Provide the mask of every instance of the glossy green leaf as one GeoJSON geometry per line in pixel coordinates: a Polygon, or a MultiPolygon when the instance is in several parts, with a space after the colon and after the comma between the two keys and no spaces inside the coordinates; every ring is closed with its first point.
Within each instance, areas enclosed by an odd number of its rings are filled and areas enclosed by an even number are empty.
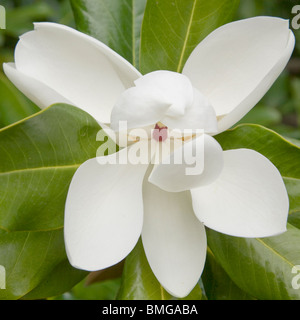
{"type": "Polygon", "coordinates": [[[100,283],[96,283],[86,287],[85,280],[84,280],[77,284],[71,291],[67,292],[62,295],[52,298],[55,300],[115,300],[118,291],[120,287],[120,278],[113,280],[107,280],[100,283]]]}
{"type": "Polygon", "coordinates": [[[95,157],[97,150],[101,144],[96,138],[98,133],[101,128],[93,118],[83,111],[73,106],[58,104],[48,108],[30,117],[10,126],[0,130],[0,145],[1,149],[0,168],[0,230],[0,264],[6,268],[7,276],[7,289],[0,292],[1,298],[17,299],[22,297],[30,299],[46,297],[59,294],[69,289],[86,274],[70,267],[65,252],[63,234],[63,223],[65,200],[71,179],[77,168],[87,159],[95,157]]]}
{"type": "Polygon", "coordinates": [[[55,105],[25,120],[0,130],[0,143],[2,152],[0,162],[0,197],[1,201],[0,214],[0,227],[7,231],[40,230],[56,229],[63,227],[63,218],[64,204],[70,180],[78,167],[86,160],[96,156],[97,147],[101,145],[96,140],[97,133],[101,128],[92,117],[77,108],[67,105],[55,105]]]}
{"type": "Polygon", "coordinates": [[[62,229],[50,231],[28,231],[10,232],[0,235],[0,263],[6,268],[6,290],[0,290],[0,300],[29,299],[39,299],[65,292],[71,288],[85,276],[86,272],[72,269],[68,263],[64,247],[63,233],[62,229]]]}
{"type": "Polygon", "coordinates": [[[87,287],[88,286],[101,282],[108,280],[112,280],[121,277],[123,272],[125,260],[122,260],[122,261],[108,268],[97,271],[91,272],[86,279],[85,283],[87,287]]]}
{"type": "MultiPolygon", "coordinates": [[[[142,241],[140,240],[134,249],[126,259],[122,278],[121,287],[117,297],[120,300],[174,300],[175,298],[165,291],[154,275],[150,267],[143,249],[142,241]]],[[[184,300],[202,300],[202,292],[200,287],[198,284],[191,293],[184,300]]]]}
{"type": "Polygon", "coordinates": [[[142,26],[141,45],[141,52],[140,69],[143,74],[156,70],[168,70],[181,72],[187,59],[193,50],[207,35],[220,26],[231,21],[239,4],[239,0],[176,0],[172,1],[158,0],[148,0],[142,26]]]}
{"type": "Polygon", "coordinates": [[[216,137],[224,150],[243,148],[253,149],[267,157],[278,169],[283,177],[289,194],[290,204],[290,213],[300,210],[300,165],[299,167],[300,159],[300,147],[271,130],[258,125],[248,125],[240,125],[217,136],[216,137]]]}
{"type": "Polygon", "coordinates": [[[102,283],[97,283],[87,287],[83,282],[80,283],[73,288],[72,291],[73,294],[75,299],[82,300],[115,300],[117,294],[120,287],[120,279],[116,279],[118,280],[111,280],[100,282],[102,283]]]}
{"type": "Polygon", "coordinates": [[[32,103],[21,93],[15,87],[4,75],[1,71],[0,74],[0,98],[1,96],[0,105],[0,128],[7,126],[22,119],[31,115],[39,111],[40,109],[32,103]]]}
{"type": "Polygon", "coordinates": [[[117,298],[120,300],[169,300],[171,297],[162,287],[155,277],[150,267],[146,258],[141,240],[140,240],[134,249],[129,255],[126,259],[120,290],[117,298]]]}
{"type": "Polygon", "coordinates": [[[300,128],[293,127],[289,125],[281,124],[279,125],[273,126],[271,129],[275,131],[283,136],[287,137],[287,139],[299,140],[300,140],[300,128]]]}
{"type": "Polygon", "coordinates": [[[209,300],[252,300],[253,298],[245,292],[240,289],[230,278],[224,270],[216,260],[214,256],[210,250],[208,250],[205,266],[203,273],[201,277],[204,285],[206,295],[209,300]]]}
{"type": "Polygon", "coordinates": [[[300,211],[296,211],[298,212],[295,212],[289,215],[288,222],[292,225],[299,229],[300,229],[300,211]]]}
{"type": "Polygon", "coordinates": [[[288,224],[288,230],[284,233],[277,236],[259,239],[238,238],[229,236],[210,230],[207,231],[208,243],[215,257],[233,281],[243,290],[258,299],[265,300],[300,300],[300,290],[294,289],[292,283],[295,276],[292,272],[294,265],[300,265],[300,230],[288,224]]]}
{"type": "Polygon", "coordinates": [[[292,178],[284,178],[284,181],[289,195],[290,205],[290,213],[292,214],[298,212],[300,212],[300,179],[292,178]]]}
{"type": "Polygon", "coordinates": [[[117,0],[71,0],[73,10],[76,22],[77,28],[81,31],[94,37],[101,41],[107,45],[122,56],[128,61],[138,68],[139,59],[140,32],[146,1],[147,0],[125,0],[121,1],[117,0]]]}
{"type": "Polygon", "coordinates": [[[293,138],[288,137],[284,137],[285,139],[289,141],[293,144],[299,147],[300,147],[300,140],[293,138]]]}

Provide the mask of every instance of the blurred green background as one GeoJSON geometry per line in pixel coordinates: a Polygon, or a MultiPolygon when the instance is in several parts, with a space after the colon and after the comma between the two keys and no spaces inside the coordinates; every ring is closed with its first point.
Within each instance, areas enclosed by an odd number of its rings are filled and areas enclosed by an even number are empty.
{"type": "MultiPolygon", "coordinates": [[[[274,130],[282,135],[291,139],[300,139],[300,30],[294,30],[296,38],[296,47],[293,56],[286,69],[268,93],[252,111],[248,113],[246,117],[239,122],[244,123],[257,123],[274,130]]],[[[13,61],[14,48],[20,35],[25,32],[33,29],[33,22],[46,21],[52,21],[75,27],[74,19],[69,0],[2,0],[0,4],[6,8],[6,16],[7,26],[6,30],[0,30],[0,63],[13,61]]],[[[0,128],[5,127],[40,110],[23,95],[6,79],[1,67],[0,74],[0,128]]],[[[89,280],[90,285],[87,286],[86,279],[75,287],[72,291],[54,299],[99,299],[107,300],[114,299],[120,286],[120,279],[110,280],[114,275],[100,274],[89,280]]],[[[294,5],[300,4],[297,0],[242,0],[235,20],[262,15],[276,16],[288,19],[293,19],[292,9],[294,5]]],[[[300,145],[300,141],[295,142],[300,145]]]]}

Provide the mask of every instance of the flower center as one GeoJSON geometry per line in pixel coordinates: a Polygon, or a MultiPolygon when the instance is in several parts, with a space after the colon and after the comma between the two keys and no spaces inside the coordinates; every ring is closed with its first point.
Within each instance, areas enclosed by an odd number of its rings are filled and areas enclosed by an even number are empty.
{"type": "MultiPolygon", "coordinates": [[[[146,128],[151,128],[155,125],[154,131],[150,137],[156,141],[161,142],[173,137],[172,130],[184,131],[185,130],[196,130],[200,129],[211,134],[217,132],[217,120],[215,111],[203,94],[195,88],[187,77],[179,73],[168,71],[155,71],[145,75],[134,81],[135,86],[125,90],[121,95],[114,106],[111,115],[111,128],[116,132],[120,132],[120,122],[127,121],[127,129],[146,128]]],[[[147,132],[147,138],[149,138],[149,132],[147,132]]]]}
{"type": "Polygon", "coordinates": [[[160,122],[158,122],[155,127],[153,131],[153,139],[159,142],[165,141],[168,137],[168,127],[164,125],[160,122]]]}

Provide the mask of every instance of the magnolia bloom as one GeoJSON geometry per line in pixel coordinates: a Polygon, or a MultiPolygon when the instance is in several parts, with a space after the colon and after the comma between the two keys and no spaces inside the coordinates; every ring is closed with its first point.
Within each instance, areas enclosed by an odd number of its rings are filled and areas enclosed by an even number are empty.
{"type": "MultiPolygon", "coordinates": [[[[181,74],[165,71],[159,71],[143,76],[129,63],[102,43],[77,31],[61,25],[49,23],[35,24],[35,30],[22,36],[15,50],[15,64],[4,64],[6,76],[29,98],[42,108],[58,102],[65,102],[83,109],[101,123],[111,124],[111,129],[117,129],[118,121],[127,121],[128,128],[156,127],[160,131],[164,127],[171,129],[202,129],[204,133],[181,140],[181,145],[167,155],[169,159],[200,146],[204,152],[195,156],[203,164],[199,173],[195,175],[186,174],[190,165],[162,164],[110,164],[109,159],[115,155],[87,160],[76,172],[71,183],[66,203],[65,218],[65,240],[67,253],[71,264],[78,268],[92,271],[110,267],[125,258],[134,247],[141,235],[147,259],[156,277],[167,291],[177,297],[184,297],[192,290],[201,276],[206,256],[206,241],[205,226],[226,234],[243,237],[262,237],[275,235],[285,231],[289,204],[286,190],[279,172],[269,160],[253,150],[243,149],[224,151],[212,136],[229,128],[242,118],[264,95],[285,67],[292,53],[295,40],[286,20],[268,17],[257,17],[227,24],[214,31],[196,47],[188,59],[181,74]]],[[[127,158],[133,147],[145,145],[147,138],[117,152],[120,159],[127,158]]],[[[164,137],[152,134],[157,146],[163,145],[164,137]]]]}

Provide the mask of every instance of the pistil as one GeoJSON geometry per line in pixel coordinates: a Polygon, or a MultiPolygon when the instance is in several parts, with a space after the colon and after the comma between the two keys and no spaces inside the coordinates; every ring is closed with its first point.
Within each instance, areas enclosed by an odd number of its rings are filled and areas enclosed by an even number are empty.
{"type": "Polygon", "coordinates": [[[168,127],[167,127],[160,122],[158,122],[155,127],[153,131],[153,137],[156,141],[160,142],[165,141],[168,137],[168,127]]]}

